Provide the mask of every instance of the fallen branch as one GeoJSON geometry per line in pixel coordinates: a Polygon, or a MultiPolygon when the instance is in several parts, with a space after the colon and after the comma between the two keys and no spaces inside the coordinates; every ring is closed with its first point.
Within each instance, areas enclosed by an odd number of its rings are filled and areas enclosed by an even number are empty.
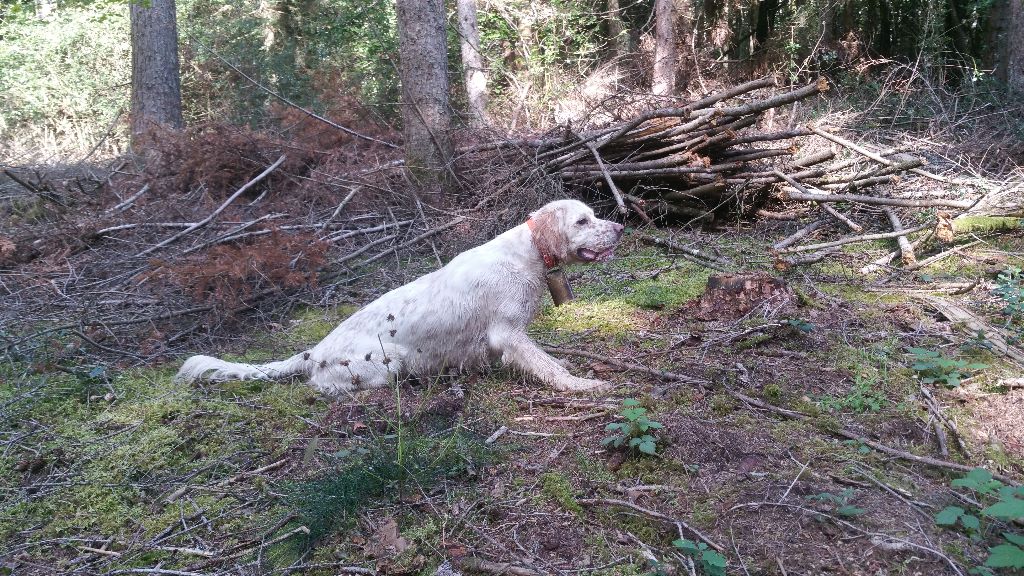
{"type": "MultiPolygon", "coordinates": [[[[893,448],[862,436],[855,432],[844,429],[834,430],[835,435],[864,444],[879,451],[904,460],[936,467],[965,472],[972,471],[976,467],[914,454],[893,448]]],[[[811,416],[803,413],[775,406],[730,389],[726,389],[727,393],[745,403],[780,415],[792,419],[806,421],[812,420],[811,416]]],[[[1020,481],[997,472],[992,472],[993,477],[1009,485],[1018,486],[1020,481]]]]}
{"type": "Polygon", "coordinates": [[[248,182],[240,188],[207,217],[182,231],[155,245],[134,255],[137,258],[147,255],[176,241],[182,237],[208,224],[222,212],[236,199],[247,190],[270,174],[286,160],[286,155],[281,155],[274,163],[257,176],[248,182]]]}
{"type": "MultiPolygon", "coordinates": [[[[850,141],[813,126],[809,129],[816,134],[833,142],[849,149],[886,166],[891,166],[897,164],[865,148],[850,141]]],[[[912,168],[911,172],[918,174],[943,183],[951,183],[947,178],[934,174],[918,168],[912,168]]]]}
{"type": "Polygon", "coordinates": [[[667,380],[700,385],[711,384],[707,380],[691,377],[676,373],[648,368],[640,365],[618,360],[605,356],[589,352],[578,350],[560,348],[548,346],[541,346],[545,351],[554,354],[577,356],[600,361],[619,368],[651,375],[667,380]]]}
{"type": "Polygon", "coordinates": [[[917,262],[907,267],[907,270],[916,270],[924,268],[932,264],[962,251],[963,250],[978,244],[982,241],[977,240],[950,249],[917,262]]]}
{"type": "MultiPolygon", "coordinates": [[[[818,204],[826,213],[845,225],[857,234],[863,232],[863,227],[849,219],[849,218],[832,208],[826,203],[818,204]]],[[[810,192],[801,184],[791,177],[785,174],[776,168],[773,173],[785,180],[793,186],[803,194],[810,194],[810,192]]]]}
{"type": "Polygon", "coordinates": [[[729,271],[725,268],[729,263],[718,258],[707,255],[697,250],[683,246],[669,240],[662,239],[657,237],[642,233],[634,233],[634,236],[638,238],[645,243],[681,252],[697,259],[697,263],[709,268],[724,272],[729,271]]]}
{"type": "Polygon", "coordinates": [[[789,188],[782,188],[786,199],[801,201],[828,202],[856,202],[873,205],[909,207],[948,207],[966,209],[973,205],[973,201],[965,201],[942,199],[911,199],[879,197],[853,194],[814,194],[794,192],[789,188]]]}
{"type": "Polygon", "coordinates": [[[596,146],[591,141],[586,141],[585,144],[590,150],[615,200],[619,213],[626,216],[629,212],[625,205],[622,194],[612,179],[606,167],[596,146]]]}
{"type": "Polygon", "coordinates": [[[607,498],[596,498],[594,499],[578,499],[577,502],[582,505],[586,505],[590,506],[599,505],[618,506],[628,508],[653,518],[661,520],[675,525],[687,531],[711,547],[718,551],[724,551],[724,548],[698,530],[683,521],[624,500],[607,498]]]}
{"type": "Polygon", "coordinates": [[[526,567],[500,562],[493,562],[472,556],[468,556],[457,560],[458,566],[462,569],[482,572],[499,575],[524,576],[543,576],[543,573],[526,567]]]}
{"type": "MultiPolygon", "coordinates": [[[[911,243],[904,234],[897,237],[898,245],[902,255],[901,260],[905,266],[911,266],[915,264],[917,260],[911,243]]],[[[895,232],[899,232],[904,231],[904,227],[899,218],[891,208],[887,207],[883,209],[891,223],[895,232]]]]}
{"type": "Polygon", "coordinates": [[[871,240],[894,238],[899,236],[916,232],[929,228],[932,224],[923,224],[916,227],[895,232],[870,234],[843,238],[834,241],[800,246],[778,250],[779,253],[791,253],[831,248],[847,244],[871,240]]]}
{"type": "Polygon", "coordinates": [[[146,184],[136,193],[124,201],[105,211],[104,214],[109,215],[120,213],[128,208],[139,198],[149,190],[150,185],[146,184]]]}
{"type": "Polygon", "coordinates": [[[944,560],[958,576],[964,576],[956,563],[940,550],[912,542],[908,540],[887,534],[867,531],[847,521],[830,514],[798,505],[779,502],[772,502],[764,501],[760,502],[743,503],[733,506],[729,511],[747,507],[758,509],[762,506],[769,506],[795,509],[810,514],[815,517],[827,518],[838,525],[843,526],[855,532],[866,535],[881,542],[891,541],[912,548],[930,553],[944,560]]]}
{"type": "Polygon", "coordinates": [[[772,247],[773,250],[779,251],[783,250],[800,241],[807,236],[812,233],[825,224],[824,220],[819,219],[812,222],[786,238],[776,243],[772,247]]]}
{"type": "Polygon", "coordinates": [[[970,452],[963,437],[961,435],[955,422],[945,415],[938,402],[927,388],[921,386],[920,390],[935,417],[943,423],[949,429],[957,443],[958,448],[965,456],[970,457],[970,452]]]}

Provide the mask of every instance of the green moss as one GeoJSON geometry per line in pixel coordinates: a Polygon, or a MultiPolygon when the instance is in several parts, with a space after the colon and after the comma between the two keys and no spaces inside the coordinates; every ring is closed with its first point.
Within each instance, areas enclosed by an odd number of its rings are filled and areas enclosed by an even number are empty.
{"type": "Polygon", "coordinates": [[[804,397],[801,397],[793,403],[792,409],[799,412],[812,416],[818,416],[821,412],[819,406],[808,398],[804,397]]]}
{"type": "Polygon", "coordinates": [[[659,524],[643,516],[631,514],[624,514],[614,509],[610,509],[603,511],[600,515],[602,524],[633,535],[642,542],[656,542],[660,540],[661,536],[661,530],[659,524]]]}
{"type": "Polygon", "coordinates": [[[549,332],[582,332],[592,330],[605,335],[620,335],[637,328],[636,308],[622,301],[614,300],[595,302],[576,300],[560,306],[548,308],[533,323],[532,328],[549,332]]]}
{"type": "Polygon", "coordinates": [[[308,347],[322,340],[342,321],[358,310],[359,306],[349,305],[340,305],[332,308],[306,308],[301,310],[293,316],[292,324],[283,334],[283,338],[279,335],[274,335],[274,341],[281,342],[297,347],[308,347]]]}
{"type": "Polygon", "coordinates": [[[842,429],[842,424],[836,417],[825,414],[820,414],[815,417],[813,421],[816,428],[823,432],[830,434],[834,434],[842,429]]]}
{"type": "Polygon", "coordinates": [[[619,479],[634,478],[638,479],[643,483],[651,484],[682,485],[688,484],[688,478],[694,473],[694,467],[678,461],[666,458],[657,458],[644,457],[640,458],[628,458],[615,473],[619,479]]]}
{"type": "Polygon", "coordinates": [[[782,399],[783,391],[781,386],[776,383],[772,383],[765,386],[763,390],[764,398],[771,403],[776,404],[782,399]]]}
{"type": "Polygon", "coordinates": [[[710,406],[713,413],[719,416],[723,416],[732,413],[736,408],[736,403],[733,397],[723,393],[718,393],[713,395],[710,401],[710,406]]]}
{"type": "Polygon", "coordinates": [[[805,441],[808,436],[811,429],[807,422],[800,420],[779,420],[774,422],[770,430],[770,433],[773,439],[780,443],[789,444],[797,444],[805,441]]]}
{"type": "Polygon", "coordinates": [[[753,348],[765,342],[772,340],[773,336],[770,334],[760,334],[741,340],[732,346],[735,352],[739,352],[753,348]]]}
{"type": "Polygon", "coordinates": [[[816,309],[826,309],[826,306],[807,294],[807,293],[798,286],[790,284],[797,299],[798,305],[802,307],[808,307],[816,309]]]}
{"type": "Polygon", "coordinates": [[[689,266],[659,275],[658,279],[642,281],[624,289],[626,302],[640,308],[673,310],[678,308],[683,304],[700,296],[704,292],[711,270],[694,266],[689,266]]]}
{"type": "Polygon", "coordinates": [[[903,294],[884,292],[869,292],[864,290],[853,281],[841,281],[837,282],[820,282],[817,287],[823,292],[849,302],[857,302],[877,306],[881,304],[890,305],[899,304],[907,301],[909,297],[903,294]]]}
{"type": "Polygon", "coordinates": [[[1024,463],[1024,458],[1012,454],[1006,451],[1002,445],[996,444],[988,444],[984,450],[985,459],[992,462],[995,468],[1008,469],[1020,468],[1024,463]]]}
{"type": "Polygon", "coordinates": [[[549,472],[541,475],[540,479],[541,487],[541,494],[549,501],[559,505],[568,511],[581,516],[583,512],[581,505],[577,501],[574,494],[570,480],[562,474],[555,472],[549,472]]]}
{"type": "Polygon", "coordinates": [[[986,216],[964,216],[953,220],[954,230],[958,233],[976,233],[1010,231],[1024,231],[1024,218],[1012,217],[986,216]]]}
{"type": "Polygon", "coordinates": [[[591,456],[583,449],[577,449],[575,453],[575,459],[578,472],[582,477],[586,478],[592,482],[615,482],[615,475],[607,469],[603,462],[591,456]]]}
{"type": "Polygon", "coordinates": [[[690,513],[690,517],[694,524],[705,529],[709,529],[714,527],[716,520],[716,515],[710,502],[704,500],[694,502],[690,513]]]}

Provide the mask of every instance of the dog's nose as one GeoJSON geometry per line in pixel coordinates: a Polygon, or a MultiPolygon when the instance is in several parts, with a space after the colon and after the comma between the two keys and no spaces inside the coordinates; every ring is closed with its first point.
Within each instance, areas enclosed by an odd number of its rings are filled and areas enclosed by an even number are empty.
{"type": "Polygon", "coordinates": [[[621,236],[625,228],[624,225],[617,223],[613,223],[613,228],[617,234],[621,236]]]}

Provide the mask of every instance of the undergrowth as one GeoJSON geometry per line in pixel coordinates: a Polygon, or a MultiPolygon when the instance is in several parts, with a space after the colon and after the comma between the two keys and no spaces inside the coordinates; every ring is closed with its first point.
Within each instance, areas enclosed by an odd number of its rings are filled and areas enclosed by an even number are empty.
{"type": "Polygon", "coordinates": [[[401,434],[379,436],[333,454],[335,468],[313,479],[292,482],[286,488],[288,504],[295,510],[298,517],[294,524],[306,526],[310,531],[304,546],[309,546],[334,531],[351,525],[357,514],[372,501],[384,502],[397,500],[412,493],[428,492],[441,481],[474,475],[483,466],[495,460],[497,453],[475,436],[458,428],[448,434],[434,436],[405,431],[401,434]]]}

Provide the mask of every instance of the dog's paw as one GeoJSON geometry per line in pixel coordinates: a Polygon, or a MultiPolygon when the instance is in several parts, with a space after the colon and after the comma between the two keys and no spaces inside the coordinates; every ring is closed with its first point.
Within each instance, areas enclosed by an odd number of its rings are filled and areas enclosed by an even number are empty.
{"type": "Polygon", "coordinates": [[[609,391],[613,386],[608,382],[598,379],[580,378],[575,377],[569,382],[565,383],[563,390],[595,393],[609,391]]]}

